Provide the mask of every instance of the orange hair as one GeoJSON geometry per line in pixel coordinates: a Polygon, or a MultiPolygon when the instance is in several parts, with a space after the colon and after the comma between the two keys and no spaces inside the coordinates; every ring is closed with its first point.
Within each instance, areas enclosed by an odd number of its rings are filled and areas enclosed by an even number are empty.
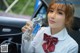
{"type": "Polygon", "coordinates": [[[68,29],[72,29],[71,26],[72,28],[73,20],[74,12],[74,8],[72,4],[70,2],[64,1],[66,2],[60,1],[55,1],[51,2],[47,10],[47,15],[48,13],[51,8],[51,7],[55,9],[55,8],[59,9],[58,8],[64,9],[65,17],[66,15],[65,21],[65,25],[68,29]]]}

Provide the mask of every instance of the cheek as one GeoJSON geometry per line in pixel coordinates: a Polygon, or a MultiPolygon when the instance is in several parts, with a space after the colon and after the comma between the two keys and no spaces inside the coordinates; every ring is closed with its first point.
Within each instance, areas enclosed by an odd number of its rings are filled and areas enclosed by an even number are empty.
{"type": "Polygon", "coordinates": [[[60,24],[64,24],[65,22],[65,16],[59,16],[57,19],[58,23],[60,24]]]}

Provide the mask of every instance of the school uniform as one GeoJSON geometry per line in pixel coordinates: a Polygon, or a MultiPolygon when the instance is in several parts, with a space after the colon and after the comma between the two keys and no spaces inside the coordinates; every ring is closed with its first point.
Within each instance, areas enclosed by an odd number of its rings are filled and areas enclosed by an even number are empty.
{"type": "Polygon", "coordinates": [[[50,27],[42,27],[38,32],[34,38],[33,41],[32,41],[28,43],[27,41],[25,45],[28,45],[26,46],[24,46],[25,52],[23,53],[46,53],[44,50],[42,45],[43,45],[45,41],[44,40],[44,33],[52,37],[54,37],[58,38],[58,41],[56,45],[55,44],[55,48],[54,51],[50,52],[47,53],[78,53],[78,45],[76,41],[69,35],[65,27],[64,29],[63,29],[59,32],[53,35],[51,35],[51,31],[50,27]]]}

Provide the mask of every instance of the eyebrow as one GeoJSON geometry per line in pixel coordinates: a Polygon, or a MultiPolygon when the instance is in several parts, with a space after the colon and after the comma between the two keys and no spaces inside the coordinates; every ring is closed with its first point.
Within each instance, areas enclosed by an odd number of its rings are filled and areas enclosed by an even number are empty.
{"type": "Polygon", "coordinates": [[[60,9],[56,9],[59,11],[63,11],[64,13],[64,10],[60,9]]]}
{"type": "Polygon", "coordinates": [[[55,8],[51,8],[49,9],[53,9],[55,8]]]}

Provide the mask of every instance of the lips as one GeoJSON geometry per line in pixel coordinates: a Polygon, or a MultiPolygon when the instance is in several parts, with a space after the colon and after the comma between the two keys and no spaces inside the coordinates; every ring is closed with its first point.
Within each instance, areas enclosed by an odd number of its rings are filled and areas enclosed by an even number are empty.
{"type": "Polygon", "coordinates": [[[57,23],[51,19],[50,21],[49,19],[49,23],[54,24],[52,23],[57,23]]]}

